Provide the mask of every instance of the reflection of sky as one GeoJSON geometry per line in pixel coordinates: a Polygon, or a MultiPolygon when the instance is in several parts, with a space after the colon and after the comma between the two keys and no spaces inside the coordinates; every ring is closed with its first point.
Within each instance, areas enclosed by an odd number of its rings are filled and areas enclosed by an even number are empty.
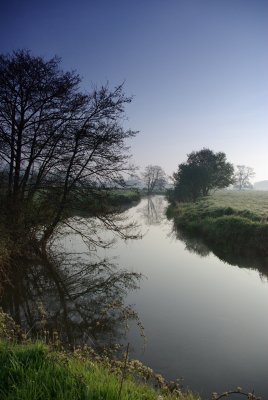
{"type": "Polygon", "coordinates": [[[206,258],[185,250],[185,243],[177,240],[171,235],[172,223],[165,219],[159,224],[148,225],[148,218],[143,214],[148,202],[144,198],[138,206],[127,211],[127,215],[136,219],[141,225],[141,230],[147,233],[142,240],[124,242],[119,240],[114,249],[104,252],[107,257],[117,256],[117,262],[121,268],[127,267],[132,271],[140,272],[146,276],[140,284],[140,290],[130,293],[127,300],[130,304],[134,304],[144,325],[148,343],[144,354],[142,350],[143,344],[135,324],[130,331],[129,339],[136,350],[131,356],[139,358],[159,372],[172,379],[181,376],[185,377],[185,385],[189,385],[192,389],[208,394],[213,391],[220,391],[241,386],[246,390],[255,389],[256,394],[267,395],[268,325],[267,321],[268,307],[268,287],[267,280],[261,279],[258,272],[229,265],[221,261],[211,253],[206,258]]]}
{"type": "Polygon", "coordinates": [[[28,48],[38,55],[51,56],[58,53],[63,59],[65,68],[76,69],[83,77],[86,85],[108,81],[113,85],[126,80],[125,88],[128,93],[135,95],[134,101],[128,108],[129,124],[133,129],[142,131],[132,142],[132,150],[136,163],[142,166],[152,163],[161,165],[169,174],[175,170],[179,162],[185,160],[187,153],[207,146],[216,151],[224,151],[232,163],[249,165],[256,169],[256,180],[268,179],[266,156],[268,144],[267,134],[268,84],[267,76],[268,64],[268,1],[239,0],[235,1],[183,1],[172,0],[165,2],[160,0],[136,1],[76,1],[67,0],[41,2],[12,0],[2,5],[1,10],[2,22],[0,28],[0,53],[19,48],[28,48]]]}

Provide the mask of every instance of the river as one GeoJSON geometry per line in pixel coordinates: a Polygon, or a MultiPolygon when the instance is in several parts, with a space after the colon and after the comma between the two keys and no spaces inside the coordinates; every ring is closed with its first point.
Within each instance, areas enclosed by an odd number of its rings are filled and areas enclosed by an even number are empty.
{"type": "Polygon", "coordinates": [[[254,389],[256,394],[268,399],[268,279],[257,270],[235,266],[222,261],[206,248],[194,243],[191,251],[184,241],[177,239],[173,231],[172,222],[167,220],[165,216],[166,201],[160,196],[156,196],[150,200],[143,199],[139,205],[127,211],[128,218],[135,219],[145,234],[143,239],[127,242],[119,241],[113,250],[106,251],[106,255],[118,256],[117,261],[120,266],[127,266],[130,270],[141,272],[146,277],[141,281],[140,289],[128,295],[127,301],[135,307],[144,326],[147,342],[144,350],[143,341],[134,322],[131,325],[127,340],[131,343],[131,356],[140,360],[169,379],[183,378],[183,387],[188,387],[204,396],[208,396],[213,392],[219,392],[241,387],[246,391],[254,389]]]}
{"type": "MultiPolygon", "coordinates": [[[[124,291],[124,287],[131,287],[128,275],[116,275],[110,286],[105,283],[105,273],[117,274],[109,264],[97,266],[88,263],[85,243],[79,235],[66,232],[54,245],[57,250],[59,246],[71,254],[53,258],[53,266],[50,258],[44,262],[31,260],[22,266],[21,261],[17,263],[12,281],[3,292],[0,305],[8,312],[29,332],[34,333],[40,326],[51,332],[55,330],[74,343],[97,338],[96,331],[104,338],[107,331],[115,342],[130,343],[130,357],[139,359],[169,380],[182,378],[183,386],[199,393],[204,398],[209,398],[212,392],[220,393],[240,386],[246,391],[253,391],[264,398],[268,398],[268,301],[267,260],[242,259],[227,255],[228,263],[221,260],[198,239],[185,237],[182,233],[174,231],[172,221],[168,221],[165,215],[167,203],[163,196],[155,196],[149,199],[145,198],[137,205],[123,212],[127,221],[137,221],[143,239],[129,240],[118,239],[112,247],[95,252],[96,259],[111,259],[122,269],[143,274],[137,290],[124,291]],[[110,312],[108,319],[103,310],[112,303],[117,304],[122,302],[133,307],[145,329],[146,343],[141,335],[136,320],[130,320],[128,333],[124,336],[121,315],[110,312]],[[80,255],[71,265],[69,257],[75,254],[80,255]],[[101,329],[100,319],[107,329],[101,329]]],[[[104,233],[106,238],[112,234],[104,233]]]]}

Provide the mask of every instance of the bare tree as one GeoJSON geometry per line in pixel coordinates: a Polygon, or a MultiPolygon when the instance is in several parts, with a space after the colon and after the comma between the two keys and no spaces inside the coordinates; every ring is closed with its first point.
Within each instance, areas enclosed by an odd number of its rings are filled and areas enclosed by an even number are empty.
{"type": "Polygon", "coordinates": [[[121,124],[125,106],[132,100],[123,93],[122,84],[111,91],[107,85],[87,93],[80,89],[81,78],[74,72],[63,72],[60,68],[60,60],[56,57],[47,61],[42,58],[33,56],[27,51],[16,51],[11,55],[0,55],[0,125],[1,213],[8,226],[21,237],[22,231],[29,232],[38,221],[44,228],[40,241],[46,242],[57,226],[66,216],[73,204],[77,206],[83,197],[101,188],[123,182],[123,173],[130,171],[127,162],[129,156],[124,141],[137,133],[130,130],[125,130],[121,124]]]}
{"type": "Polygon", "coordinates": [[[147,192],[149,194],[151,194],[157,191],[162,190],[163,190],[167,182],[166,175],[163,169],[159,166],[148,165],[142,175],[144,181],[146,186],[147,192]]]}
{"type": "Polygon", "coordinates": [[[236,169],[234,176],[235,182],[234,181],[234,186],[240,190],[241,190],[244,188],[252,188],[252,184],[250,183],[250,179],[254,177],[255,175],[253,168],[243,165],[238,165],[237,164],[236,169]]]}

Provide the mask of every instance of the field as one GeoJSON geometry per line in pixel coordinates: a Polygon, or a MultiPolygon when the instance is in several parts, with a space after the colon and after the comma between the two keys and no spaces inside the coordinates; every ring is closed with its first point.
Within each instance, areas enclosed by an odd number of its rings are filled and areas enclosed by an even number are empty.
{"type": "Polygon", "coordinates": [[[226,252],[244,255],[255,254],[259,256],[268,256],[268,192],[246,191],[241,192],[221,191],[204,198],[194,203],[179,203],[175,206],[170,206],[167,211],[167,215],[174,218],[176,228],[201,238],[209,245],[214,247],[217,246],[226,252]]]}
{"type": "Polygon", "coordinates": [[[230,207],[236,210],[248,210],[263,218],[267,221],[268,215],[268,191],[258,191],[249,190],[245,191],[219,191],[202,201],[208,206],[212,208],[224,207],[230,207]]]}

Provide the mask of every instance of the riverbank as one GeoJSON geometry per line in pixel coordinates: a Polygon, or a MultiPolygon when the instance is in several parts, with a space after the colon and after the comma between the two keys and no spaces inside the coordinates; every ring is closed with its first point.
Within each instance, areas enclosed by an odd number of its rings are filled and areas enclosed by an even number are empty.
{"type": "Polygon", "coordinates": [[[51,350],[41,342],[26,344],[17,344],[0,340],[0,387],[1,399],[7,400],[32,400],[36,399],[43,400],[64,400],[100,400],[104,399],[109,400],[138,400],[142,399],[153,400],[159,398],[167,400],[197,400],[198,398],[190,394],[167,394],[163,391],[157,390],[145,384],[135,382],[131,375],[123,376],[120,367],[112,372],[107,361],[85,358],[81,352],[77,351],[73,355],[51,350]]]}
{"type": "Polygon", "coordinates": [[[267,257],[268,253],[267,243],[268,239],[268,225],[267,221],[268,213],[267,207],[268,197],[268,193],[253,192],[220,192],[214,195],[202,199],[195,203],[178,203],[175,205],[170,205],[167,210],[167,216],[174,219],[175,227],[193,235],[201,236],[207,244],[219,246],[238,254],[245,254],[250,253],[267,257]]]}
{"type": "Polygon", "coordinates": [[[137,360],[129,360],[127,346],[126,353],[120,358],[114,358],[106,352],[98,353],[88,346],[79,346],[69,351],[64,350],[56,332],[43,331],[42,340],[37,341],[31,340],[6,312],[5,314],[0,308],[0,396],[2,400],[105,400],[138,400],[142,399],[151,400],[200,400],[200,398],[188,392],[182,392],[180,387],[165,381],[162,376],[157,374],[137,360]]]}
{"type": "Polygon", "coordinates": [[[120,213],[131,207],[135,205],[140,201],[142,196],[141,192],[137,189],[133,188],[111,188],[109,189],[97,189],[87,192],[86,190],[81,197],[81,195],[70,200],[68,212],[71,215],[85,215],[90,216],[103,215],[116,212],[120,213]]]}
{"type": "MultiPolygon", "coordinates": [[[[129,265],[144,273],[149,278],[143,281],[141,289],[130,293],[130,297],[119,297],[126,304],[135,304],[135,309],[143,323],[148,341],[146,352],[141,348],[143,340],[135,323],[130,324],[129,336],[125,338],[125,324],[113,316],[106,321],[106,313],[102,314],[108,304],[118,304],[118,292],[114,298],[112,291],[95,298],[100,289],[95,280],[95,275],[90,273],[89,278],[85,278],[83,266],[80,259],[78,266],[66,271],[64,264],[47,272],[37,263],[33,263],[31,268],[25,263],[18,263],[20,273],[15,275],[6,291],[2,291],[1,302],[5,310],[16,317],[20,317],[26,331],[34,337],[42,337],[42,329],[51,334],[56,331],[65,336],[67,343],[87,343],[99,348],[97,338],[107,336],[109,344],[131,341],[130,357],[137,358],[168,378],[174,380],[178,377],[183,377],[183,386],[192,388],[205,399],[209,399],[214,391],[222,392],[238,385],[249,391],[253,388],[265,398],[267,391],[266,367],[268,343],[265,315],[267,315],[268,293],[266,280],[260,280],[258,274],[249,274],[222,263],[214,257],[197,257],[187,250],[184,244],[176,240],[170,240],[172,224],[164,218],[164,211],[167,205],[163,198],[158,197],[150,199],[155,203],[153,208],[145,198],[137,207],[127,210],[125,217],[137,220],[143,231],[148,230],[144,239],[127,243],[123,240],[118,241],[116,249],[105,254],[110,258],[116,254],[120,255],[119,268],[129,265]],[[96,342],[86,341],[96,329],[96,342]],[[91,290],[85,292],[89,285],[97,288],[97,292],[91,290]],[[152,213],[156,218],[146,215],[152,213]],[[255,329],[260,325],[264,329],[255,329]]],[[[81,253],[80,244],[77,240],[75,248],[81,253]]]]}
{"type": "Polygon", "coordinates": [[[128,360],[128,346],[125,353],[121,358],[113,358],[106,353],[98,354],[92,348],[85,346],[80,346],[68,351],[64,350],[56,332],[51,335],[44,331],[43,341],[31,341],[9,315],[0,310],[0,395],[2,400],[76,400],[120,400],[138,400],[142,399],[153,400],[157,399],[170,400],[199,400],[198,396],[182,392],[179,386],[167,382],[159,375],[155,374],[152,370],[136,360],[128,360]],[[44,344],[45,339],[48,344],[44,344]]]}

